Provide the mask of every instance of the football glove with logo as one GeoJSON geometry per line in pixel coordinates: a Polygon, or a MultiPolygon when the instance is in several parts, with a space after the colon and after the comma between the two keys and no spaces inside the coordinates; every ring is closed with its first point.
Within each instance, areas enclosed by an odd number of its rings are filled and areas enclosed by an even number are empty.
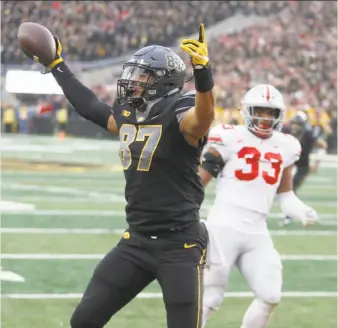
{"type": "Polygon", "coordinates": [[[54,61],[52,62],[47,66],[45,66],[45,69],[41,72],[44,74],[46,74],[52,71],[50,70],[55,67],[58,64],[62,62],[63,62],[62,53],[62,46],[60,42],[57,37],[54,37],[56,44],[56,52],[54,61]]]}
{"type": "Polygon", "coordinates": [[[196,69],[200,69],[208,67],[209,62],[208,51],[207,45],[205,39],[204,24],[200,24],[199,32],[199,36],[198,40],[190,39],[183,39],[180,46],[181,49],[189,54],[191,58],[192,64],[195,70],[196,69]]]}
{"type": "Polygon", "coordinates": [[[56,55],[54,61],[47,67],[50,68],[50,69],[54,67],[58,64],[63,61],[61,54],[62,54],[62,46],[60,42],[57,37],[54,37],[56,44],[56,55]]]}
{"type": "Polygon", "coordinates": [[[181,43],[180,48],[184,51],[189,54],[194,69],[195,83],[195,88],[197,92],[203,93],[211,91],[214,87],[214,83],[211,68],[209,64],[208,50],[205,38],[204,26],[201,22],[199,29],[199,36],[198,40],[190,39],[183,39],[181,43]]]}

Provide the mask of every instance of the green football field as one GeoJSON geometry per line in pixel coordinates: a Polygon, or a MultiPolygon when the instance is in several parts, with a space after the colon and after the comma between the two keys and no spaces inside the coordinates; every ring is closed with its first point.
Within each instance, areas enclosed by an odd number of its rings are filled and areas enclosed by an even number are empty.
{"type": "MultiPolygon", "coordinates": [[[[1,260],[2,328],[36,328],[69,327],[69,319],[96,265],[102,256],[114,246],[121,236],[126,225],[124,219],[124,177],[120,168],[116,142],[79,139],[67,139],[60,143],[56,138],[34,137],[6,136],[1,139],[2,164],[1,199],[1,260]]],[[[337,182],[336,169],[331,165],[322,166],[319,172],[311,176],[299,192],[300,198],[316,209],[320,215],[320,223],[310,228],[303,228],[299,223],[281,229],[277,223],[282,216],[278,206],[274,205],[269,223],[274,242],[283,259],[284,273],[283,301],[275,311],[269,327],[274,328],[337,328],[337,182]]],[[[135,300],[113,317],[107,327],[166,328],[164,307],[158,284],[153,282],[135,300]]],[[[252,299],[251,291],[236,269],[232,274],[229,291],[226,295],[222,309],[212,318],[207,327],[214,328],[239,328],[242,316],[252,299]]],[[[204,217],[214,200],[214,184],[207,188],[206,198],[201,211],[204,217]]]]}

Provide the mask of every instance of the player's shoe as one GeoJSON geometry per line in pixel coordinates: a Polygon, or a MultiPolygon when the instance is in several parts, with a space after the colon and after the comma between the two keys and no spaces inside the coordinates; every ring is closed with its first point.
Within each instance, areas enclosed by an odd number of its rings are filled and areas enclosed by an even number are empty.
{"type": "Polygon", "coordinates": [[[283,227],[286,226],[290,225],[294,222],[293,221],[290,217],[285,217],[279,224],[279,226],[283,227]]]}

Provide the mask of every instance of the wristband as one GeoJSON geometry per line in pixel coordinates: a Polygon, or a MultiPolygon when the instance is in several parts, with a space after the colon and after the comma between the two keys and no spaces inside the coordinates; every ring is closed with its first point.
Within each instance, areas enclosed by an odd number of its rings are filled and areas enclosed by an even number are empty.
{"type": "Polygon", "coordinates": [[[209,67],[207,68],[200,69],[196,69],[194,70],[195,82],[195,88],[197,92],[203,93],[207,92],[213,89],[214,85],[213,77],[211,68],[209,67]]]}

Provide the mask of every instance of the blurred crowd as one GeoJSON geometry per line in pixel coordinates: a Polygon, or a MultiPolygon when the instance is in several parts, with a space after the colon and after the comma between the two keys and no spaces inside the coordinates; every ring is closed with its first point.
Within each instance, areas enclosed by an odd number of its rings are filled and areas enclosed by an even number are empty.
{"type": "Polygon", "coordinates": [[[329,1],[298,1],[291,4],[288,12],[274,20],[251,27],[237,34],[223,36],[210,45],[210,52],[218,84],[223,90],[219,100],[224,108],[239,104],[239,99],[246,90],[256,83],[269,83],[275,86],[285,95],[287,103],[291,106],[303,106],[310,105],[322,110],[331,111],[337,108],[337,3],[329,1]]]}
{"type": "Polygon", "coordinates": [[[196,22],[203,22],[207,27],[234,15],[235,13],[264,15],[277,13],[287,6],[288,1],[2,1],[1,25],[2,63],[9,64],[28,62],[19,49],[16,36],[18,27],[22,22],[32,21],[46,26],[61,40],[67,60],[78,61],[90,61],[105,58],[111,58],[150,44],[171,45],[179,38],[196,32],[196,22]]]}
{"type": "MultiPolygon", "coordinates": [[[[286,122],[298,109],[306,111],[312,124],[321,126],[328,138],[337,139],[337,4],[333,1],[163,1],[69,1],[65,2],[53,1],[4,1],[2,7],[2,63],[21,63],[25,60],[20,51],[15,40],[17,27],[21,21],[34,21],[48,26],[62,41],[66,59],[86,61],[120,55],[148,44],[160,44],[170,46],[179,38],[196,32],[196,22],[204,21],[206,28],[237,13],[265,16],[273,14],[279,14],[267,23],[262,22],[236,33],[224,34],[208,42],[208,46],[216,83],[217,107],[217,121],[242,124],[238,109],[241,97],[253,85],[259,83],[271,83],[284,93],[288,107],[286,122]]],[[[115,80],[109,85],[99,85],[92,90],[104,101],[112,104],[115,93],[115,80]]],[[[63,103],[62,97],[57,101],[46,98],[39,102],[38,107],[48,103],[56,108],[67,106],[54,104],[63,103]]],[[[186,85],[187,90],[194,88],[194,82],[186,85]]]]}

